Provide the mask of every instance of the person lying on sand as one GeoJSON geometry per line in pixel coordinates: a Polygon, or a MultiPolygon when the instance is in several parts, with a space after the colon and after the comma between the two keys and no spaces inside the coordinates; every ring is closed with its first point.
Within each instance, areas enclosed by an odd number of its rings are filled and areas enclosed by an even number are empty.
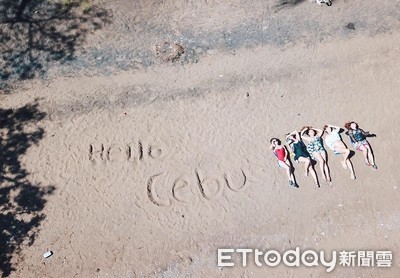
{"type": "Polygon", "coordinates": [[[293,151],[294,155],[294,160],[298,162],[304,163],[304,174],[307,178],[309,172],[311,172],[311,176],[312,176],[314,180],[314,184],[318,187],[320,187],[314,167],[313,167],[311,159],[309,154],[305,145],[301,139],[299,132],[295,130],[292,133],[288,133],[286,137],[286,141],[290,147],[293,151]]]}
{"type": "Polygon", "coordinates": [[[323,134],[323,130],[313,128],[309,126],[306,126],[301,129],[301,134],[300,132],[301,137],[304,141],[308,142],[307,149],[310,154],[312,159],[316,159],[318,161],[323,178],[327,181],[331,183],[331,176],[330,178],[329,168],[327,164],[327,155],[323,145],[321,137],[323,134]]]}
{"type": "Polygon", "coordinates": [[[337,155],[342,154],[343,156],[342,164],[344,169],[349,169],[351,174],[351,179],[356,179],[354,171],[353,166],[349,158],[350,152],[350,151],[343,142],[340,133],[342,130],[341,128],[336,126],[330,125],[325,125],[323,129],[326,135],[325,136],[325,142],[328,147],[337,155]]]}
{"type": "Polygon", "coordinates": [[[349,130],[346,133],[349,137],[352,144],[356,150],[362,151],[367,166],[372,166],[373,169],[377,169],[377,165],[375,163],[374,156],[372,152],[371,147],[369,143],[366,138],[367,136],[371,136],[372,137],[376,135],[369,133],[371,132],[366,132],[360,128],[356,122],[350,121],[352,122],[349,122],[345,123],[345,128],[349,130]]]}
{"type": "Polygon", "coordinates": [[[298,186],[295,181],[294,175],[293,174],[293,170],[288,160],[288,152],[286,148],[282,145],[280,140],[276,138],[273,138],[269,140],[271,144],[270,148],[274,153],[278,160],[278,166],[281,167],[286,170],[287,175],[289,180],[289,185],[297,188],[298,186]]]}

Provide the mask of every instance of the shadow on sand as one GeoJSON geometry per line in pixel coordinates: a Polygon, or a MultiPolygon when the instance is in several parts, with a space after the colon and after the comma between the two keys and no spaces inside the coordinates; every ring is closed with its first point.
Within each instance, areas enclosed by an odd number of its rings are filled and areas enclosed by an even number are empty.
{"type": "Polygon", "coordinates": [[[45,217],[42,211],[46,203],[45,196],[51,194],[54,190],[54,186],[44,186],[30,182],[28,178],[29,173],[23,166],[21,162],[21,158],[33,144],[38,144],[44,134],[44,130],[38,127],[37,123],[45,117],[45,113],[39,111],[37,102],[23,106],[17,109],[0,109],[0,247],[0,272],[3,277],[8,277],[14,269],[12,262],[12,258],[20,252],[22,246],[29,246],[34,242],[41,222],[45,217]]]}
{"type": "Polygon", "coordinates": [[[0,89],[5,90],[10,87],[10,81],[29,79],[38,76],[43,76],[53,62],[63,63],[73,59],[78,46],[84,42],[87,34],[101,28],[108,20],[108,11],[88,2],[92,0],[0,0],[0,89]]]}

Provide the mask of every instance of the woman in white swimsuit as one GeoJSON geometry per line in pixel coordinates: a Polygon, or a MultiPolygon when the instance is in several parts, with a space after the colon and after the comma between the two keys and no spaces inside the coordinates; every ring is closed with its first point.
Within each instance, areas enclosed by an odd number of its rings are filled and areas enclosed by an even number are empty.
{"type": "Polygon", "coordinates": [[[340,133],[342,130],[341,128],[336,126],[330,125],[325,125],[324,128],[325,134],[326,132],[325,138],[325,142],[328,147],[337,155],[341,154],[343,158],[342,160],[342,164],[344,169],[349,169],[351,174],[351,179],[356,179],[354,171],[353,166],[349,158],[350,152],[350,150],[346,147],[341,138],[340,133]]]}

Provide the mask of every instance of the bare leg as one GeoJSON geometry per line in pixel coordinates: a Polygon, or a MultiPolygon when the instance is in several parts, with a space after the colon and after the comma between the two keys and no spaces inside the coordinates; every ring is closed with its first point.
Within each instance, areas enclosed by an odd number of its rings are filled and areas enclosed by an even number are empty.
{"type": "Polygon", "coordinates": [[[306,177],[308,176],[310,164],[311,164],[310,160],[308,158],[307,160],[305,159],[304,165],[305,171],[305,173],[304,171],[306,177]]]}
{"type": "Polygon", "coordinates": [[[368,150],[368,152],[367,156],[369,161],[370,161],[372,165],[375,165],[374,156],[371,150],[371,148],[369,144],[364,147],[368,150]]]}
{"type": "Polygon", "coordinates": [[[346,162],[347,168],[350,169],[351,175],[351,179],[356,179],[354,169],[352,164],[349,158],[348,160],[347,158],[346,162]]]}
{"type": "Polygon", "coordinates": [[[289,165],[285,162],[279,160],[278,162],[280,166],[284,169],[285,169],[287,175],[289,180],[290,181],[294,182],[294,176],[292,171],[290,165],[289,165]]]}
{"type": "Polygon", "coordinates": [[[319,184],[315,169],[314,168],[311,164],[310,167],[310,172],[312,177],[313,177],[315,185],[317,185],[319,188],[319,184]]]}
{"type": "Polygon", "coordinates": [[[307,178],[309,170],[309,169],[311,162],[309,158],[299,157],[299,161],[303,163],[304,163],[304,173],[307,178]]]}
{"type": "Polygon", "coordinates": [[[369,167],[368,163],[369,165],[368,153],[368,149],[363,145],[361,146],[360,146],[359,150],[361,150],[363,154],[365,161],[365,162],[369,167]]]}
{"type": "Polygon", "coordinates": [[[327,162],[327,155],[325,151],[324,150],[321,154],[322,157],[324,161],[324,168],[325,176],[326,176],[328,181],[330,182],[331,180],[329,168],[327,162]]]}
{"type": "Polygon", "coordinates": [[[342,147],[344,148],[339,147],[334,150],[338,153],[342,154],[343,158],[342,163],[344,169],[347,169],[348,167],[347,162],[346,162],[350,154],[350,150],[346,148],[342,147]]]}
{"type": "Polygon", "coordinates": [[[317,176],[313,166],[312,167],[311,159],[309,158],[300,157],[299,160],[300,162],[304,163],[306,172],[310,172],[312,177],[313,177],[315,185],[319,187],[319,184],[317,176]]]}
{"type": "Polygon", "coordinates": [[[325,162],[323,158],[320,153],[316,152],[313,153],[313,154],[316,159],[317,160],[319,164],[320,170],[322,174],[323,179],[327,180],[327,175],[326,177],[324,169],[325,167],[325,162]]]}
{"type": "Polygon", "coordinates": [[[348,149],[343,150],[345,151],[343,155],[343,161],[344,165],[348,165],[347,164],[346,160],[347,161],[350,154],[350,150],[348,149]]]}

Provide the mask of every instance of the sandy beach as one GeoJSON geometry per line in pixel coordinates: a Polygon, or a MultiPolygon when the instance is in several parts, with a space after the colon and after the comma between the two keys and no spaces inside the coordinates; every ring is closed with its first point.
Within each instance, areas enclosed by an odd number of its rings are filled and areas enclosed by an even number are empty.
{"type": "MultiPolygon", "coordinates": [[[[57,27],[33,34],[43,44],[19,62],[17,58],[25,46],[22,39],[17,48],[10,39],[1,46],[2,52],[15,56],[1,61],[2,87],[0,98],[1,165],[0,182],[0,272],[3,277],[378,277],[395,277],[400,275],[400,191],[397,155],[400,151],[396,138],[400,121],[399,103],[400,71],[400,2],[335,0],[330,7],[306,1],[188,1],[184,0],[138,1],[117,0],[86,2],[70,8],[70,14],[49,22],[57,27]],[[306,125],[322,128],[326,123],[343,127],[346,121],[354,121],[377,136],[369,139],[379,170],[366,166],[361,152],[356,151],[352,159],[357,179],[352,180],[336,156],[327,148],[332,184],[321,181],[321,188],[315,189],[312,178],[303,176],[303,166],[292,161],[299,188],[291,188],[268,145],[271,137],[283,139],[285,134],[306,125]],[[323,265],[311,267],[259,266],[250,261],[246,267],[240,266],[240,256],[232,255],[235,267],[218,267],[217,248],[247,248],[274,249],[280,252],[296,248],[319,251],[392,251],[392,267],[337,266],[330,274],[323,265]],[[20,65],[35,56],[37,67],[29,67],[21,76],[20,65]],[[55,52],[70,55],[68,59],[54,57],[55,52]],[[182,46],[182,54],[170,46],[182,46]],[[46,251],[52,251],[52,257],[43,258],[46,251]],[[65,40],[53,39],[63,33],[65,40]],[[166,52],[156,50],[164,47],[166,52]]],[[[16,36],[9,22],[2,20],[3,35],[16,36]]],[[[28,5],[26,9],[48,15],[53,9],[28,5]]],[[[348,138],[342,134],[346,146],[353,150],[348,138]]],[[[29,41],[26,47],[38,45],[29,41]]]]}

